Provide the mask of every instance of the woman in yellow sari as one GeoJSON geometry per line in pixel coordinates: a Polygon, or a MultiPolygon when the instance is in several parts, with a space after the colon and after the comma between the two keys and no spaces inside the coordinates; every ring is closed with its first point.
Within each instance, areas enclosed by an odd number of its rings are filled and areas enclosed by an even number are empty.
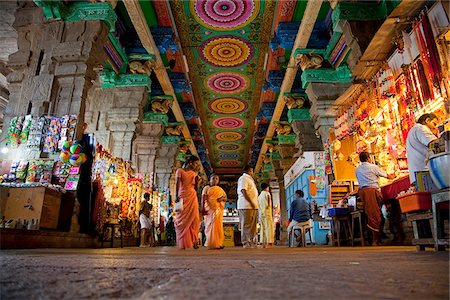
{"type": "Polygon", "coordinates": [[[225,192],[222,188],[218,186],[219,180],[218,175],[212,174],[210,177],[210,186],[205,186],[202,193],[202,206],[204,214],[205,231],[206,239],[205,246],[209,249],[222,249],[224,240],[223,221],[223,213],[225,202],[228,200],[225,192]]]}

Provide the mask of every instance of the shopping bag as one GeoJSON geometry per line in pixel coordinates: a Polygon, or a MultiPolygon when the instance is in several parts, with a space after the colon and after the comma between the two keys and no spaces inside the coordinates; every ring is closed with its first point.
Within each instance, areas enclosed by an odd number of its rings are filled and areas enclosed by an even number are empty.
{"type": "Polygon", "coordinates": [[[177,202],[175,202],[174,207],[174,211],[178,213],[183,211],[183,199],[179,199],[179,201],[177,202]]]}

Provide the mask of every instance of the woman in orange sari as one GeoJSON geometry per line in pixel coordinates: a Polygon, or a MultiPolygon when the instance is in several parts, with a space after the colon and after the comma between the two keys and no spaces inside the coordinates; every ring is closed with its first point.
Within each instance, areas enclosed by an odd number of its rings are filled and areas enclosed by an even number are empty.
{"type": "Polygon", "coordinates": [[[182,201],[182,210],[176,212],[176,216],[175,225],[177,245],[180,249],[193,248],[198,249],[198,235],[200,227],[199,212],[197,193],[199,178],[197,174],[197,170],[199,166],[199,158],[195,156],[191,156],[187,160],[184,168],[181,168],[176,171],[176,202],[182,201]]]}
{"type": "Polygon", "coordinates": [[[202,193],[202,203],[203,211],[207,213],[204,218],[206,239],[205,246],[209,249],[222,249],[224,240],[223,221],[223,212],[225,203],[227,199],[226,193],[222,188],[218,186],[219,180],[218,175],[212,174],[210,177],[210,186],[205,186],[202,193]]]}

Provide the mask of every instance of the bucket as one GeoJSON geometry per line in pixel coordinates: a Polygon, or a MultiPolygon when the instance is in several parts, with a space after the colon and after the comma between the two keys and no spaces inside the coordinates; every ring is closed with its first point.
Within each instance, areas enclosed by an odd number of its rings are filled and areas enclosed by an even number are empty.
{"type": "Polygon", "coordinates": [[[434,183],[438,189],[445,189],[450,187],[450,152],[445,152],[430,156],[429,160],[428,165],[430,172],[431,177],[434,183]]]}

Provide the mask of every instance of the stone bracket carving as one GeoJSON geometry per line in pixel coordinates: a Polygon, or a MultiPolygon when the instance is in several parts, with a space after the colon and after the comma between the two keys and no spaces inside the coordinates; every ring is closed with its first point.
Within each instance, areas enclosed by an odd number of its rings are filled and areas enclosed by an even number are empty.
{"type": "Polygon", "coordinates": [[[334,69],[318,69],[306,70],[302,73],[301,78],[302,84],[302,88],[306,89],[310,82],[336,82],[351,83],[352,75],[349,69],[345,65],[334,69]]]}
{"type": "Polygon", "coordinates": [[[145,122],[156,123],[160,123],[164,125],[164,126],[168,126],[168,117],[166,114],[149,111],[144,113],[144,120],[145,122]]]}
{"type": "Polygon", "coordinates": [[[101,82],[101,87],[104,88],[127,87],[134,86],[142,86],[147,87],[150,91],[151,87],[151,81],[149,76],[140,74],[116,74],[115,72],[103,70],[99,74],[101,82]]]}
{"type": "Polygon", "coordinates": [[[306,102],[308,98],[306,94],[300,93],[298,93],[284,92],[283,97],[284,95],[283,100],[284,100],[286,105],[289,110],[292,109],[299,108],[303,107],[304,103],[306,102]]]}
{"type": "Polygon", "coordinates": [[[180,144],[181,140],[181,137],[179,136],[161,136],[162,144],[176,144],[176,145],[180,144]]]}
{"type": "Polygon", "coordinates": [[[297,109],[289,109],[288,114],[287,112],[288,122],[292,124],[295,121],[304,121],[311,120],[311,116],[308,108],[301,108],[297,109]]]}
{"type": "Polygon", "coordinates": [[[358,20],[362,21],[373,20],[380,20],[385,19],[388,14],[388,8],[386,3],[391,1],[371,2],[360,3],[352,2],[344,2],[340,1],[337,5],[332,14],[332,21],[334,26],[341,20],[358,20]]]}
{"type": "Polygon", "coordinates": [[[280,145],[293,145],[295,144],[295,140],[296,136],[295,134],[288,134],[286,135],[278,135],[278,140],[280,145]]]}
{"type": "Polygon", "coordinates": [[[105,22],[109,28],[110,32],[115,32],[115,24],[117,20],[117,16],[110,4],[106,2],[91,3],[83,2],[75,2],[65,5],[61,1],[34,0],[37,6],[41,7],[47,19],[62,19],[65,21],[79,21],[81,20],[86,21],[101,20],[105,22]]]}

